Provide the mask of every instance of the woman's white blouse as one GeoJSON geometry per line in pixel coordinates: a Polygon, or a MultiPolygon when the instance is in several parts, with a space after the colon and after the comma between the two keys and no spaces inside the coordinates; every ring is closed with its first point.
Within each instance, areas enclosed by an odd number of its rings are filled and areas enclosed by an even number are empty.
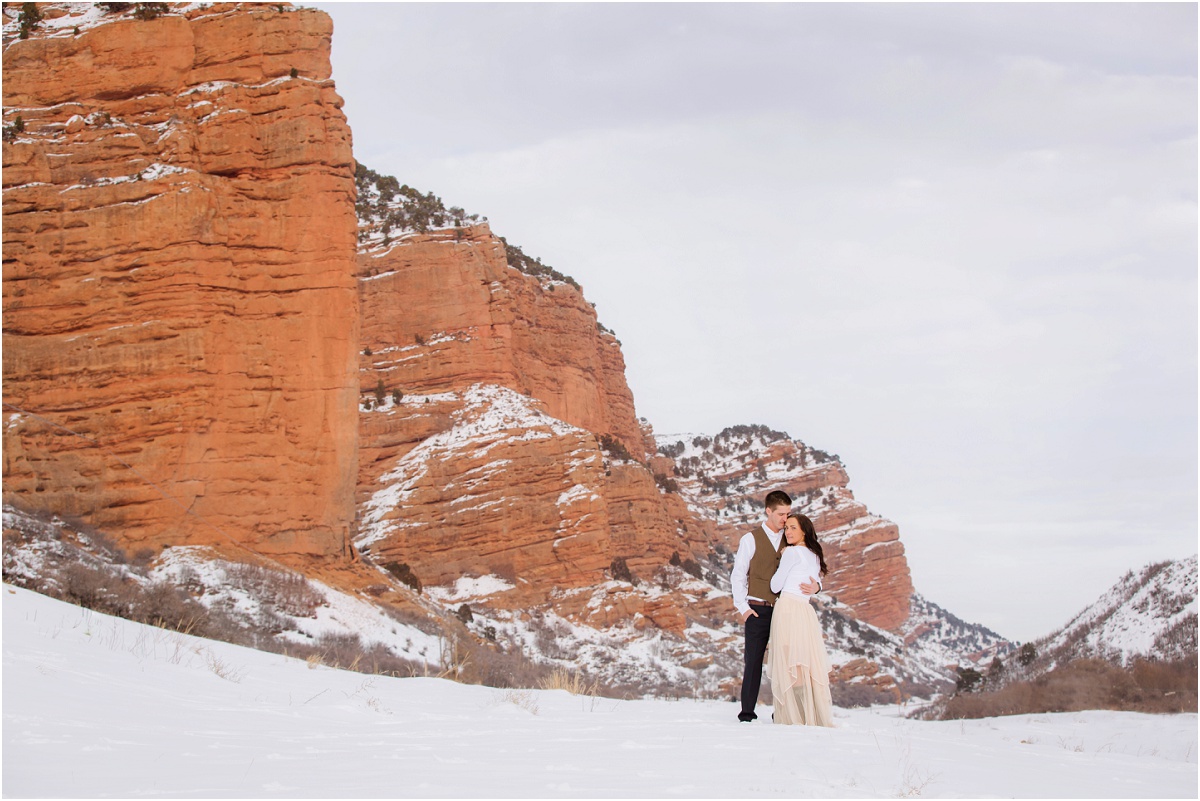
{"type": "Polygon", "coordinates": [[[777,593],[784,592],[799,596],[805,596],[799,585],[818,578],[820,565],[818,557],[804,545],[794,545],[784,549],[780,563],[770,582],[772,591],[777,593]]]}

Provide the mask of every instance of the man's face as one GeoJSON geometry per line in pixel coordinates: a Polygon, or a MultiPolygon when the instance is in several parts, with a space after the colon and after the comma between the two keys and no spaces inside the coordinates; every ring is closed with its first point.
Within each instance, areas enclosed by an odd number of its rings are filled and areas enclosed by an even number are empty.
{"type": "Polygon", "coordinates": [[[783,527],[791,508],[789,505],[783,505],[767,510],[767,525],[773,531],[777,532],[783,527]]]}

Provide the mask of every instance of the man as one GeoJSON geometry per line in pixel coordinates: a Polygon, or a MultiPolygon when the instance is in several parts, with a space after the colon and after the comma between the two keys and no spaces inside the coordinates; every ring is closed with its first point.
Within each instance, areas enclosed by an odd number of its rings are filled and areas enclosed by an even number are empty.
{"type": "MultiPolygon", "coordinates": [[[[755,710],[761,684],[764,658],[770,634],[772,610],[778,594],[771,591],[770,580],[778,566],[784,542],[783,529],[791,507],[791,498],[785,492],[776,490],[768,494],[765,500],[766,518],[761,526],[741,538],[731,574],[733,602],[745,625],[745,663],[741,694],[741,711],[737,718],[744,723],[758,719],[755,710]]],[[[801,589],[807,594],[817,594],[821,585],[815,580],[801,585],[801,589]]]]}

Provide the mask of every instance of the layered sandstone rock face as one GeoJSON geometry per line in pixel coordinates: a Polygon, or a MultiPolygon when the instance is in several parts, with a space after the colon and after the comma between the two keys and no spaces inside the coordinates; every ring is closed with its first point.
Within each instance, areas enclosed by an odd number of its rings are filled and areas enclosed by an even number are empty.
{"type": "Polygon", "coordinates": [[[363,316],[360,545],[377,564],[406,565],[426,583],[445,586],[464,576],[499,575],[513,586],[487,602],[497,608],[550,602],[574,620],[602,627],[637,621],[679,634],[691,621],[729,618],[733,611],[725,587],[730,554],[740,536],[762,520],[762,497],[771,489],[786,489],[817,524],[832,567],[827,589],[861,619],[881,628],[896,628],[907,618],[911,581],[896,525],[870,514],[848,489],[846,472],[838,460],[766,429],[702,438],[654,454],[649,426],[636,419],[618,344],[571,281],[524,274],[508,264],[505,245],[484,222],[381,239],[377,214],[360,216],[360,266],[363,316]],[[613,562],[620,559],[636,579],[661,578],[664,567],[691,559],[693,576],[706,578],[709,589],[664,598],[603,582],[622,577],[613,562]]]}
{"type": "MultiPolygon", "coordinates": [[[[619,559],[632,573],[648,576],[667,565],[673,554],[707,553],[704,525],[690,514],[678,497],[662,494],[647,463],[653,436],[636,417],[618,342],[598,324],[594,311],[576,287],[561,281],[525,275],[507,264],[504,245],[484,223],[404,237],[388,247],[365,248],[361,258],[363,329],[360,500],[362,507],[359,545],[377,565],[405,564],[426,584],[446,585],[463,576],[496,574],[513,582],[513,591],[494,603],[509,606],[548,602],[554,591],[603,584],[619,559]]],[[[657,609],[653,618],[669,628],[682,629],[684,615],[657,609]]],[[[641,613],[645,598],[624,602],[631,616],[641,613]]]]}
{"type": "Polygon", "coordinates": [[[352,139],[329,73],[330,20],[324,13],[265,5],[173,6],[167,14],[148,21],[88,4],[39,4],[45,19],[26,40],[16,38],[15,8],[6,8],[3,63],[4,119],[4,500],[17,507],[76,515],[135,544],[236,543],[266,553],[323,556],[345,554],[353,523],[357,448],[358,328],[352,139]]]}
{"type": "Polygon", "coordinates": [[[593,308],[578,289],[563,282],[529,277],[508,266],[503,243],[483,224],[407,236],[390,247],[365,250],[362,257],[362,341],[371,354],[361,361],[363,390],[372,390],[381,379],[387,387],[423,393],[460,389],[477,384],[499,384],[544,402],[547,414],[597,435],[609,435],[621,442],[635,458],[644,459],[655,450],[636,418],[620,346],[612,334],[601,330],[593,308]]]}
{"type": "Polygon", "coordinates": [[[712,519],[727,551],[735,551],[741,535],[762,523],[765,494],[778,488],[793,496],[793,509],[812,518],[830,570],[824,582],[825,591],[850,608],[862,620],[883,629],[896,630],[908,617],[913,586],[897,525],[870,513],[848,488],[847,472],[837,458],[761,426],[737,426],[712,437],[701,435],[662,436],[657,439],[662,449],[675,458],[675,479],[696,514],[712,519]]]}

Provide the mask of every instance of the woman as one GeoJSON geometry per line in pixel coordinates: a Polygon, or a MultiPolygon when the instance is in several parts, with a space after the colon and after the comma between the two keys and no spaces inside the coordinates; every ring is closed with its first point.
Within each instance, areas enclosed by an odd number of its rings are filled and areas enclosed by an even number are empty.
{"type": "Polygon", "coordinates": [[[815,611],[800,588],[800,584],[827,573],[823,552],[810,519],[803,514],[793,513],[786,518],[784,534],[787,541],[777,570],[771,580],[771,590],[781,593],[774,608],[771,626],[768,666],[772,689],[775,723],[825,726],[832,727],[832,705],[828,680],[829,662],[815,611]]]}

